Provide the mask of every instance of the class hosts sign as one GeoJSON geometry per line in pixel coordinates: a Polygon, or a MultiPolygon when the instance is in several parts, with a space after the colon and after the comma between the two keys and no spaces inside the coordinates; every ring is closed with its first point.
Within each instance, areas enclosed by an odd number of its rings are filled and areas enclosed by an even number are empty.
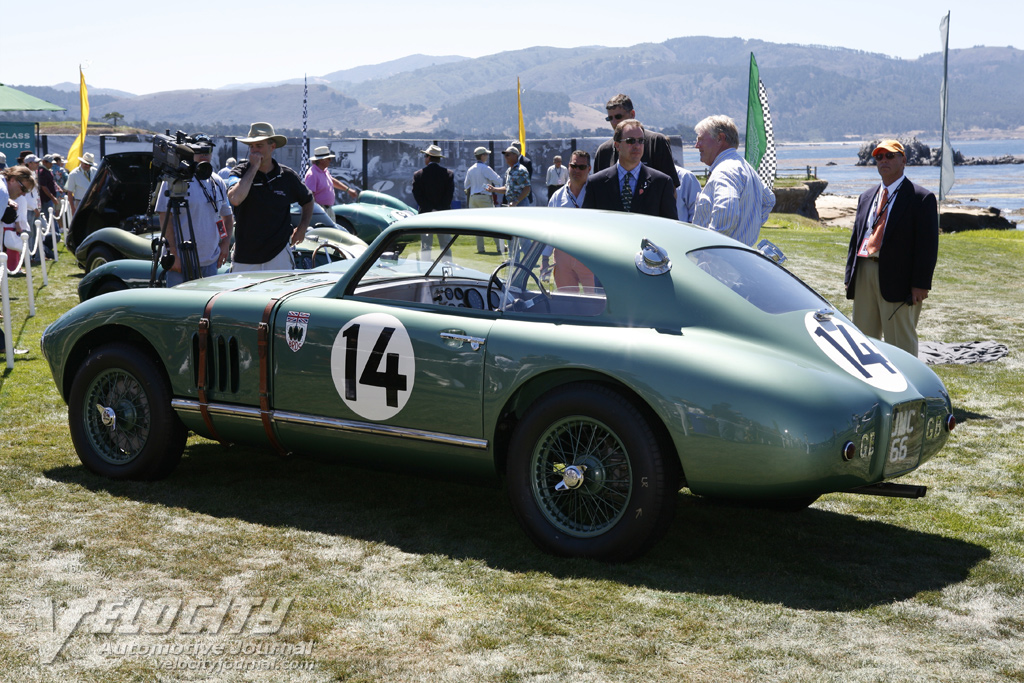
{"type": "Polygon", "coordinates": [[[8,167],[14,165],[21,151],[28,149],[35,151],[35,124],[30,122],[0,122],[0,151],[6,155],[8,167]]]}

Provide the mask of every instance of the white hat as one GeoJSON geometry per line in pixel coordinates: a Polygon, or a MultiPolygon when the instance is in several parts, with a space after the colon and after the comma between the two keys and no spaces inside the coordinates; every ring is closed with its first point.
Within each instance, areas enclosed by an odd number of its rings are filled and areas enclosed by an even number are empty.
{"type": "Polygon", "coordinates": [[[81,163],[85,163],[90,165],[94,165],[94,154],[87,152],[78,158],[81,163]]]}
{"type": "Polygon", "coordinates": [[[316,161],[323,159],[329,158],[333,160],[336,158],[336,154],[330,150],[329,146],[324,145],[316,148],[315,149],[311,160],[316,161]]]}
{"type": "Polygon", "coordinates": [[[425,150],[421,150],[422,153],[428,156],[437,157],[443,157],[443,153],[441,148],[436,145],[432,144],[425,150]]]}

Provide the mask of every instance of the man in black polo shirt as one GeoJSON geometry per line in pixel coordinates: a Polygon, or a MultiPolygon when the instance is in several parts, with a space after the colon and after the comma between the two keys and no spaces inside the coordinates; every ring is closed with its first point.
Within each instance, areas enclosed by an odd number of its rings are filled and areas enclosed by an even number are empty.
{"type": "Polygon", "coordinates": [[[241,179],[228,190],[228,198],[235,215],[235,243],[231,272],[241,272],[263,270],[290,270],[293,266],[289,245],[303,240],[313,214],[313,196],[296,172],[273,159],[273,150],[287,144],[286,136],[276,135],[270,123],[252,123],[247,138],[239,138],[239,142],[249,145],[248,159],[238,164],[231,173],[241,179]],[[292,202],[298,202],[302,209],[299,225],[293,229],[291,225],[290,211],[292,202]]]}

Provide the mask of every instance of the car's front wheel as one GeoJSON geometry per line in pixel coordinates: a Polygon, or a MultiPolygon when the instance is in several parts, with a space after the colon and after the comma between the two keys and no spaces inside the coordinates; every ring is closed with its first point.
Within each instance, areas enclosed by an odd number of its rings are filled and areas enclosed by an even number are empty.
{"type": "Polygon", "coordinates": [[[645,552],[663,535],[674,513],[678,491],[678,471],[673,454],[665,452],[646,416],[618,392],[599,384],[586,382],[562,386],[541,397],[528,409],[514,431],[510,446],[506,481],[513,508],[529,537],[543,550],[561,556],[584,557],[610,561],[627,561],[645,552]]]}
{"type": "Polygon", "coordinates": [[[97,348],[90,353],[74,377],[69,398],[69,424],[72,441],[83,465],[92,472],[112,479],[158,479],[168,475],[180,461],[187,437],[187,429],[171,407],[171,390],[167,379],[155,361],[133,345],[123,343],[109,343],[97,348]]]}
{"type": "Polygon", "coordinates": [[[92,248],[89,252],[86,261],[86,273],[90,272],[109,262],[117,260],[121,258],[113,249],[105,245],[99,244],[92,248]]]}

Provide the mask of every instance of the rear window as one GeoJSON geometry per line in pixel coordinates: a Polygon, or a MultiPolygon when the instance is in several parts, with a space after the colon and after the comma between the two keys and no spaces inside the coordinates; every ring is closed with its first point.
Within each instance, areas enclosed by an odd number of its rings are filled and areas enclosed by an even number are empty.
{"type": "Polygon", "coordinates": [[[688,258],[702,270],[763,311],[772,314],[779,314],[799,310],[816,309],[830,305],[815,292],[781,266],[755,252],[725,247],[718,247],[696,250],[688,253],[688,258]]]}

